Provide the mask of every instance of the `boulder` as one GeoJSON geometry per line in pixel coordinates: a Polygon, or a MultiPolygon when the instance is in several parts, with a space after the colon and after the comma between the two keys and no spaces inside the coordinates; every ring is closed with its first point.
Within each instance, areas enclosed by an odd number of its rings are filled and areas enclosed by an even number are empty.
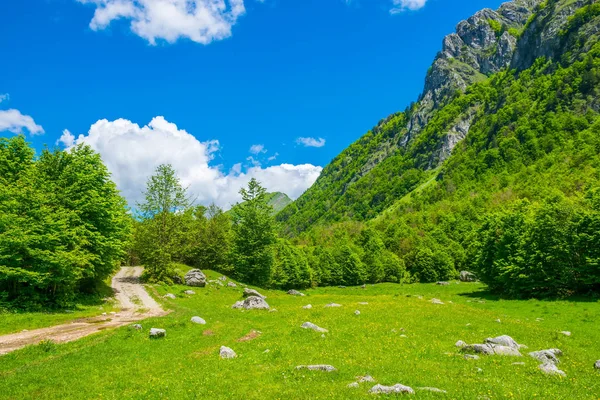
{"type": "Polygon", "coordinates": [[[296,369],[300,370],[301,369],[306,369],[312,371],[316,371],[333,372],[337,370],[336,368],[330,365],[301,365],[296,367],[296,369]]]}
{"type": "Polygon", "coordinates": [[[488,355],[492,355],[494,354],[494,350],[491,344],[475,344],[474,345],[466,347],[465,348],[465,349],[471,347],[474,352],[481,354],[488,355]]]}
{"type": "Polygon", "coordinates": [[[448,286],[449,284],[449,282],[444,281],[441,281],[437,282],[437,285],[444,286],[448,286]]]}
{"type": "Polygon", "coordinates": [[[157,328],[151,328],[149,334],[150,338],[158,338],[165,337],[166,335],[166,330],[157,328]]]}
{"type": "Polygon", "coordinates": [[[461,282],[473,282],[477,280],[477,279],[476,275],[468,271],[461,271],[459,277],[461,282]]]}
{"type": "Polygon", "coordinates": [[[492,338],[488,338],[483,342],[487,343],[514,348],[515,349],[519,349],[519,344],[511,337],[507,335],[503,335],[496,337],[492,338]]]}
{"type": "Polygon", "coordinates": [[[346,386],[349,388],[357,388],[359,387],[359,383],[358,382],[354,382],[349,384],[346,386]]]}
{"type": "Polygon", "coordinates": [[[392,386],[386,386],[378,384],[371,388],[369,392],[373,394],[413,394],[415,393],[413,389],[407,386],[400,384],[396,384],[392,386]]]}
{"type": "Polygon", "coordinates": [[[548,363],[553,364],[557,364],[560,362],[557,357],[562,355],[562,351],[558,349],[548,349],[546,350],[542,350],[528,353],[530,356],[545,364],[548,363]]]}
{"type": "Polygon", "coordinates": [[[167,294],[163,296],[163,298],[176,299],[176,296],[175,295],[171,293],[167,293],[167,294]]]}
{"type": "Polygon", "coordinates": [[[461,348],[467,347],[468,345],[467,343],[461,340],[460,340],[455,343],[455,345],[456,347],[461,348]]]}
{"type": "Polygon", "coordinates": [[[498,355],[507,356],[516,356],[518,357],[523,356],[522,355],[517,348],[510,347],[506,346],[496,345],[492,345],[494,353],[494,354],[498,355]]]}
{"type": "Polygon", "coordinates": [[[548,375],[557,375],[561,376],[566,377],[566,373],[558,368],[554,363],[543,363],[538,366],[538,367],[542,372],[548,375]]]}
{"type": "Polygon", "coordinates": [[[432,298],[434,299],[431,299],[431,303],[433,304],[444,305],[444,303],[440,300],[436,298],[432,298]]]}
{"type": "Polygon", "coordinates": [[[330,303],[324,306],[327,308],[332,308],[343,307],[340,304],[334,303],[330,303]]]}
{"type": "Polygon", "coordinates": [[[191,318],[191,322],[198,324],[202,324],[202,325],[206,324],[206,321],[200,317],[196,316],[195,316],[191,318]]]}
{"type": "Polygon", "coordinates": [[[195,291],[191,290],[186,290],[185,289],[184,294],[189,295],[194,295],[196,294],[195,291]]]}
{"type": "Polygon", "coordinates": [[[447,391],[432,387],[417,387],[416,389],[420,391],[426,391],[436,393],[446,394],[447,392],[447,391]]]}
{"type": "Polygon", "coordinates": [[[569,331],[561,331],[560,333],[563,335],[567,336],[571,336],[571,332],[569,331]]]}
{"type": "Polygon", "coordinates": [[[200,270],[198,269],[192,269],[186,273],[184,278],[186,286],[199,287],[204,287],[206,284],[206,277],[204,273],[200,270]]]}
{"type": "Polygon", "coordinates": [[[229,281],[227,284],[228,287],[235,287],[233,288],[238,287],[236,286],[238,285],[233,282],[229,281]]]}
{"type": "Polygon", "coordinates": [[[310,304],[304,306],[301,308],[306,309],[312,309],[312,305],[310,304]]]}
{"type": "Polygon", "coordinates": [[[265,299],[268,297],[264,296],[254,289],[244,288],[243,295],[243,297],[255,296],[258,297],[265,299]]]}
{"type": "Polygon", "coordinates": [[[231,359],[237,357],[237,354],[230,348],[225,346],[221,346],[220,349],[220,353],[219,351],[220,358],[225,359],[231,359]]]}
{"type": "Polygon", "coordinates": [[[302,324],[301,327],[305,329],[311,329],[318,332],[323,333],[329,332],[328,331],[328,330],[324,328],[322,328],[310,322],[306,322],[302,324]]]}
{"type": "Polygon", "coordinates": [[[594,368],[598,370],[600,370],[600,360],[597,360],[594,365],[594,368]]]}
{"type": "Polygon", "coordinates": [[[292,289],[287,292],[287,294],[295,296],[304,296],[306,295],[298,291],[292,289]]]}
{"type": "Polygon", "coordinates": [[[254,296],[249,296],[245,300],[237,302],[231,307],[235,309],[239,308],[243,308],[247,310],[254,309],[265,309],[267,310],[271,308],[262,297],[254,296]]]}
{"type": "Polygon", "coordinates": [[[372,376],[368,375],[355,378],[357,378],[359,383],[370,382],[375,382],[375,380],[372,376]]]}

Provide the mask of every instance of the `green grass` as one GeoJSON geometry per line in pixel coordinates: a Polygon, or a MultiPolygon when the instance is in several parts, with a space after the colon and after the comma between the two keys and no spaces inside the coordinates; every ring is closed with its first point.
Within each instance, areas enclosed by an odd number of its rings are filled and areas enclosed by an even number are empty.
{"type": "MultiPolygon", "coordinates": [[[[83,398],[190,399],[304,399],[327,398],[346,399],[373,398],[367,391],[374,384],[364,383],[357,389],[346,388],[359,375],[370,374],[381,384],[401,383],[412,387],[431,386],[447,390],[447,395],[417,391],[416,398],[489,399],[519,398],[564,399],[597,399],[600,392],[600,372],[593,370],[593,362],[600,358],[600,303],[591,301],[515,301],[499,300],[485,293],[481,284],[453,284],[445,287],[428,284],[406,285],[385,284],[360,288],[325,288],[306,291],[307,297],[295,297],[274,291],[262,291],[275,312],[233,310],[229,307],[240,298],[241,288],[196,289],[196,296],[184,297],[185,286],[154,287],[157,294],[175,293],[179,298],[163,302],[175,311],[168,316],[142,322],[144,330],[136,331],[127,327],[91,336],[69,344],[32,346],[0,358],[0,398],[17,399],[83,398]],[[529,357],[519,358],[489,356],[473,361],[457,356],[454,344],[459,339],[472,343],[506,333],[533,350],[557,347],[565,351],[559,367],[567,373],[567,378],[544,376],[537,368],[537,362],[529,357]],[[296,371],[295,365],[317,363],[333,364],[339,371],[333,373],[296,371]],[[307,320],[330,330],[323,339],[319,333],[301,329],[300,325],[307,320]],[[218,351],[221,344],[232,348],[239,354],[235,360],[219,360],[218,351]],[[166,328],[168,337],[158,340],[149,340],[149,327],[166,328]],[[252,330],[263,332],[258,338],[245,342],[236,341],[252,330]],[[194,314],[203,317],[208,325],[194,325],[188,321],[194,314]],[[446,305],[434,305],[428,301],[433,297],[441,298],[446,305]],[[330,301],[342,304],[342,308],[323,308],[330,301]],[[560,335],[561,330],[572,331],[572,337],[560,335]],[[313,304],[313,310],[303,310],[302,305],[313,304]],[[524,366],[510,365],[517,361],[526,362],[524,366]],[[353,315],[358,308],[362,315],[353,315]]],[[[218,276],[209,272],[209,280],[218,276]]]]}

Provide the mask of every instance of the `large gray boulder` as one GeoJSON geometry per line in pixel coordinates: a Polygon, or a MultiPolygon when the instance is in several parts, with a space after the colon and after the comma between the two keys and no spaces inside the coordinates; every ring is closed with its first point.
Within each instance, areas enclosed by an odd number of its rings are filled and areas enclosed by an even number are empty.
{"type": "Polygon", "coordinates": [[[311,329],[318,332],[323,333],[327,333],[328,331],[327,329],[323,328],[320,327],[310,322],[306,322],[302,324],[301,327],[305,329],[311,329]]]}
{"type": "Polygon", "coordinates": [[[166,330],[157,328],[151,328],[149,334],[150,338],[161,338],[166,336],[166,330]]]}
{"type": "Polygon", "coordinates": [[[396,384],[392,386],[386,386],[378,384],[371,388],[369,392],[373,394],[413,394],[415,393],[413,389],[407,386],[400,384],[396,384]]]}
{"type": "Polygon", "coordinates": [[[206,284],[206,277],[204,273],[200,270],[198,269],[192,269],[186,273],[185,278],[184,276],[185,283],[187,286],[198,287],[204,287],[206,284]]]}
{"type": "Polygon", "coordinates": [[[476,275],[468,271],[461,271],[459,277],[462,282],[473,282],[477,281],[477,279],[476,275]]]}
{"type": "Polygon", "coordinates": [[[264,296],[254,289],[244,288],[243,295],[243,297],[255,296],[258,297],[265,299],[268,297],[264,296]]]}
{"type": "Polygon", "coordinates": [[[247,310],[256,309],[262,309],[269,310],[270,306],[266,302],[264,298],[256,296],[250,296],[244,300],[236,302],[231,308],[237,309],[242,308],[247,310]]]}

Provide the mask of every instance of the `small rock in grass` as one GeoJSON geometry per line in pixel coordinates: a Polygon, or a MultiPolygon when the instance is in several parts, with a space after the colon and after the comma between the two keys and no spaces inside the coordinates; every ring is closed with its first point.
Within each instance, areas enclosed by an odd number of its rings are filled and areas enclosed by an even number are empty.
{"type": "Polygon", "coordinates": [[[466,354],[464,355],[464,359],[466,359],[479,360],[480,358],[480,357],[476,355],[466,354]]]}
{"type": "Polygon", "coordinates": [[[461,340],[460,340],[455,343],[455,345],[456,347],[461,348],[467,347],[468,345],[467,343],[461,340]]]}
{"type": "Polygon", "coordinates": [[[416,297],[420,300],[424,299],[423,298],[423,296],[420,296],[420,295],[416,297]]]}
{"type": "Polygon", "coordinates": [[[332,372],[336,371],[336,368],[330,365],[301,365],[296,367],[296,369],[300,370],[301,369],[307,369],[311,371],[317,371],[332,372]]]}
{"type": "Polygon", "coordinates": [[[237,284],[233,282],[229,281],[227,284],[228,287],[235,287],[233,288],[237,287],[237,284]]]}
{"type": "Polygon", "coordinates": [[[444,286],[448,286],[449,284],[449,282],[444,281],[441,281],[437,282],[437,285],[444,286]]]}
{"type": "Polygon", "coordinates": [[[151,328],[149,334],[150,338],[158,338],[165,337],[166,335],[166,330],[164,329],[155,328],[151,328]]]}
{"type": "Polygon", "coordinates": [[[355,378],[357,379],[359,383],[368,382],[375,382],[375,380],[372,376],[368,375],[364,375],[366,376],[360,376],[355,378]]]}
{"type": "Polygon", "coordinates": [[[400,335],[399,337],[403,338],[407,338],[408,336],[404,334],[400,335]]]}
{"type": "Polygon", "coordinates": [[[209,283],[212,283],[222,287],[224,286],[222,282],[219,280],[210,280],[209,283]]]}
{"type": "Polygon", "coordinates": [[[287,291],[287,294],[295,296],[304,296],[306,295],[296,290],[292,290],[294,289],[287,291]]]}
{"type": "Polygon", "coordinates": [[[231,308],[237,309],[242,308],[247,310],[254,309],[270,309],[270,307],[262,297],[254,296],[249,296],[245,300],[236,302],[231,308]]]}
{"type": "Polygon", "coordinates": [[[100,315],[106,316],[107,314],[108,313],[104,312],[100,315]]]}
{"type": "Polygon", "coordinates": [[[323,334],[322,333],[321,338],[326,338],[325,334],[323,334]]]}
{"type": "Polygon", "coordinates": [[[415,389],[422,391],[427,391],[437,393],[447,394],[447,391],[432,387],[418,387],[415,389]]]}
{"type": "Polygon", "coordinates": [[[195,291],[191,290],[186,290],[185,289],[184,294],[189,295],[194,295],[196,294],[195,291]]]}
{"type": "Polygon", "coordinates": [[[540,322],[544,320],[543,318],[536,318],[536,322],[540,322]]]}
{"type": "Polygon", "coordinates": [[[495,322],[500,323],[501,323],[501,320],[500,319],[496,319],[495,322]]]}
{"type": "Polygon", "coordinates": [[[566,373],[558,368],[554,363],[543,363],[538,366],[538,367],[541,371],[548,375],[557,375],[561,376],[566,377],[566,373]]]}
{"type": "Polygon", "coordinates": [[[230,348],[225,346],[221,346],[219,354],[221,359],[231,359],[237,357],[237,354],[230,348]]]}
{"type": "Polygon", "coordinates": [[[219,277],[218,279],[222,281],[226,281],[227,279],[227,277],[223,276],[219,277]]]}
{"type": "Polygon", "coordinates": [[[597,360],[594,365],[594,368],[598,370],[600,370],[600,360],[597,360]]]}
{"type": "Polygon", "coordinates": [[[202,324],[202,325],[206,324],[206,321],[200,317],[196,316],[195,316],[191,318],[191,322],[195,323],[196,324],[202,324]]]}
{"type": "Polygon", "coordinates": [[[461,271],[459,277],[460,281],[465,282],[473,282],[477,280],[477,276],[474,274],[468,271],[461,271]]]}
{"type": "Polygon", "coordinates": [[[481,373],[483,372],[483,369],[479,368],[476,368],[476,372],[481,373]]]}
{"type": "Polygon", "coordinates": [[[359,383],[358,382],[354,382],[349,384],[346,386],[349,388],[357,388],[359,387],[359,383]]]}
{"type": "Polygon", "coordinates": [[[440,300],[436,298],[432,298],[434,299],[431,299],[431,303],[433,304],[437,304],[442,305],[445,304],[440,300]]]}
{"type": "Polygon", "coordinates": [[[141,324],[134,324],[130,326],[132,327],[132,328],[136,330],[142,330],[143,328],[141,324]]]}
{"type": "Polygon", "coordinates": [[[366,287],[366,284],[364,284],[360,287],[363,289],[366,289],[367,285],[366,287]]]}
{"type": "Polygon", "coordinates": [[[324,328],[322,328],[310,322],[306,322],[302,324],[301,327],[305,329],[311,329],[318,332],[323,333],[328,332],[328,330],[324,328]]]}
{"type": "Polygon", "coordinates": [[[524,362],[515,362],[510,365],[517,365],[521,366],[526,365],[524,362]]]}
{"type": "Polygon", "coordinates": [[[176,299],[176,296],[175,295],[171,293],[167,293],[167,294],[163,296],[163,298],[176,299]]]}
{"type": "Polygon", "coordinates": [[[345,289],[346,287],[347,286],[339,285],[338,288],[345,289]]]}
{"type": "Polygon", "coordinates": [[[511,337],[507,335],[501,335],[501,336],[490,338],[485,339],[485,343],[489,343],[491,344],[510,347],[515,349],[519,349],[519,344],[511,337]]]}
{"type": "Polygon", "coordinates": [[[507,356],[517,356],[519,357],[523,355],[516,349],[511,347],[498,345],[492,345],[494,353],[494,354],[498,355],[507,356]]]}
{"type": "Polygon", "coordinates": [[[324,306],[327,308],[331,308],[342,307],[340,304],[334,303],[330,303],[324,306]]]}
{"type": "Polygon", "coordinates": [[[475,344],[471,346],[470,346],[476,353],[488,355],[493,355],[494,351],[493,347],[489,344],[475,344]]]}
{"type": "Polygon", "coordinates": [[[473,325],[471,323],[467,323],[466,325],[467,327],[473,325]]]}
{"type": "Polygon", "coordinates": [[[360,316],[360,311],[359,310],[355,310],[354,314],[358,316],[359,314],[360,316]]]}
{"type": "Polygon", "coordinates": [[[358,302],[359,305],[367,305],[370,303],[366,302],[358,302]]]}
{"type": "Polygon", "coordinates": [[[264,296],[257,291],[253,289],[245,288],[243,292],[243,297],[247,297],[254,296],[259,297],[265,299],[268,297],[264,296]]]}
{"type": "Polygon", "coordinates": [[[560,362],[557,357],[562,355],[562,351],[558,349],[549,349],[545,350],[542,350],[529,353],[530,356],[536,359],[544,364],[557,364],[560,362]]]}
{"type": "Polygon", "coordinates": [[[312,305],[310,304],[304,306],[301,308],[306,309],[312,309],[312,305]]]}
{"type": "Polygon", "coordinates": [[[413,394],[415,393],[413,389],[407,386],[401,384],[397,384],[392,386],[386,386],[378,384],[371,388],[369,392],[375,394],[392,394],[396,393],[401,394],[413,394]]]}
{"type": "Polygon", "coordinates": [[[270,349],[266,349],[263,353],[269,353],[270,351],[270,349]]]}
{"type": "Polygon", "coordinates": [[[560,333],[566,336],[571,336],[571,332],[569,331],[561,331],[560,333]]]}

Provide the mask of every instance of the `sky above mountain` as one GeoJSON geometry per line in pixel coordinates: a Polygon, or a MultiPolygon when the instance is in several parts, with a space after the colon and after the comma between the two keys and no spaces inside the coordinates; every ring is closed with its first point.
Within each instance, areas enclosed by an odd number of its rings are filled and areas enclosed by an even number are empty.
{"type": "Polygon", "coordinates": [[[115,181],[132,206],[140,198],[147,178],[159,163],[171,163],[199,203],[215,203],[226,208],[238,200],[237,190],[254,176],[271,191],[282,191],[295,199],[315,181],[324,165],[388,114],[404,109],[419,96],[427,69],[440,48],[443,36],[453,31],[457,23],[485,7],[498,8],[499,0],[54,0],[3,1],[0,5],[0,54],[0,137],[23,132],[39,151],[45,146],[66,148],[85,142],[101,154],[115,181]]]}

